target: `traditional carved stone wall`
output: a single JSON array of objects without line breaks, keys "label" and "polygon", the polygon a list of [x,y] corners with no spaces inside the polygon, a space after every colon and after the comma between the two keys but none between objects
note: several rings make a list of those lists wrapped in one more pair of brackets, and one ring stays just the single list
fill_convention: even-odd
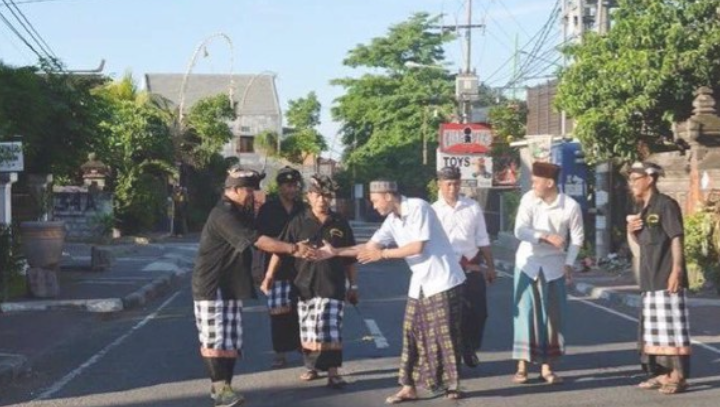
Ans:
[{"label": "traditional carved stone wall", "polygon": [[682,154],[678,152],[656,154],[649,158],[665,168],[666,176],[659,179],[658,187],[661,191],[675,198],[680,204],[684,214],[692,214],[698,207],[699,203],[706,199],[709,194],[720,189],[720,120],[715,107],[716,102],[712,95],[712,89],[702,86],[696,93],[696,98],[693,103],[693,115],[685,122],[676,125],[675,140],[681,139],[688,143],[689,149]]}]

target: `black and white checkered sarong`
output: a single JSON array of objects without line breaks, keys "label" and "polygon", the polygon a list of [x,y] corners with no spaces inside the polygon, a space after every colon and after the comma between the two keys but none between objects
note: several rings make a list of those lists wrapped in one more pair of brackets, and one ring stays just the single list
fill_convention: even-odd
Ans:
[{"label": "black and white checkered sarong", "polygon": [[650,355],[689,355],[691,351],[691,341],[689,331],[689,313],[686,304],[686,295],[684,290],[674,294],[663,291],[646,292],[642,294],[643,303],[642,316],[642,330],[643,352]]},{"label": "black and white checkered sarong", "polygon": [[290,297],[293,282],[284,280],[274,281],[271,290],[267,297],[267,306],[271,315],[275,315],[286,314],[292,311],[292,303]]},{"label": "black and white checkered sarong", "polygon": [[243,344],[242,316],[243,304],[241,300],[222,300],[218,291],[218,299],[212,300],[194,301],[194,310],[199,337],[202,357],[239,357]]},{"label": "black and white checkered sarong", "polygon": [[341,334],[344,306],[344,302],[339,300],[327,298],[318,297],[305,301],[299,301],[298,306],[298,310],[300,322],[300,337],[303,348],[312,351],[316,351],[342,348],[342,338]]}]

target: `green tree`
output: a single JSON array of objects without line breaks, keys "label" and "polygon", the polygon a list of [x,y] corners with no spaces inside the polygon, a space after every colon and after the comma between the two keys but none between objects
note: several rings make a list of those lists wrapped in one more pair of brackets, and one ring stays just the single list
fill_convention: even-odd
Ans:
[{"label": "green tree", "polygon": [[290,134],[281,142],[281,156],[291,162],[298,164],[302,164],[308,157],[313,156],[317,157],[321,152],[327,150],[328,146],[324,138],[316,128],[321,124],[320,119],[321,105],[314,91],[310,92],[306,97],[290,101],[287,113],[287,120],[289,125],[292,129]]},{"label": "green tree", "polygon": [[[407,194],[425,196],[427,183],[435,174],[435,156],[430,152],[427,165],[422,165],[423,140],[428,142],[427,151],[435,152],[437,128],[444,115],[448,115],[455,110],[453,99],[453,79],[446,70],[434,68],[411,69],[406,66],[407,61],[434,66],[441,65],[444,60],[443,45],[454,37],[448,33],[438,32],[431,27],[438,23],[438,17],[432,18],[427,14],[419,12],[404,22],[390,28],[387,36],[375,38],[367,45],[362,44],[350,51],[344,62],[346,66],[367,71],[359,77],[335,79],[332,83],[345,89],[345,94],[338,98],[332,110],[334,119],[341,122],[342,143],[345,147],[344,161],[349,174],[354,174],[354,183],[364,183],[381,176],[396,178]],[[440,114],[433,114],[436,109]]]},{"label": "green tree", "polygon": [[105,143],[100,151],[100,158],[113,169],[116,217],[119,219],[121,228],[127,232],[150,231],[166,213],[167,178],[175,173],[172,138],[164,114],[147,93],[138,91],[132,77],[128,74],[120,80],[108,84],[95,91],[105,101],[105,116],[99,127],[104,134]]},{"label": "green tree", "polygon": [[638,146],[640,142],[652,145],[671,135],[671,122],[687,119],[691,113],[693,93],[699,86],[710,86],[717,91],[720,80],[720,20],[718,14],[720,0],[620,0],[612,15],[613,26],[605,36],[587,32],[580,44],[566,47],[564,52],[573,62],[561,72],[556,104],[558,108],[566,111],[575,121],[574,135],[581,141],[589,159],[599,160],[614,157],[626,160],[635,159],[639,154]]},{"label": "green tree", "polygon": [[57,179],[75,178],[78,166],[85,160],[87,154],[101,141],[96,132],[101,110],[97,99],[91,92],[92,88],[106,80],[101,77],[75,76],[52,70],[44,71],[35,67],[14,68],[0,63],[0,140],[7,140],[16,135],[22,136],[25,159],[25,173],[53,173]]},{"label": "green tree", "polygon": [[488,116],[489,121],[492,125],[495,143],[508,144],[525,136],[526,133],[525,126],[527,119],[527,104],[523,101],[513,100],[497,104],[490,108]]},{"label": "green tree", "polygon": [[227,95],[222,94],[200,100],[191,107],[183,129],[181,148],[184,154],[184,161],[192,164],[199,169],[210,163],[214,156],[220,153],[223,146],[231,140],[233,136],[229,125],[236,117],[234,108],[229,102]]}]

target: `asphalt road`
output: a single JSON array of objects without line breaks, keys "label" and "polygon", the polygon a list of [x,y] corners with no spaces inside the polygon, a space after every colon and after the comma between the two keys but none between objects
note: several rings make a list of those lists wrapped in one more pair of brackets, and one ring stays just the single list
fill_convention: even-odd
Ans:
[{"label": "asphalt road", "polygon": [[[63,323],[73,320],[73,337],[39,361],[32,376],[0,391],[0,405],[55,406],[168,406],[179,407],[213,406],[208,396],[209,381],[199,355],[188,280],[180,290],[140,311],[126,312],[102,319],[84,314],[63,315]],[[655,391],[643,391],[633,387],[640,379],[635,347],[636,329],[634,310],[606,308],[604,304],[577,298],[571,299],[567,331],[568,354],[556,368],[566,379],[563,385],[550,386],[533,379],[530,384],[520,386],[510,383],[516,364],[509,359],[512,336],[512,280],[503,277],[489,288],[490,314],[481,358],[482,364],[476,369],[464,369],[463,387],[466,397],[458,402],[427,394],[413,406],[634,406],[716,406],[720,397],[720,354],[700,346],[694,348],[692,388],[687,394],[666,397]],[[401,345],[400,335],[409,271],[403,262],[397,261],[359,267],[361,302],[357,310],[348,306],[345,316],[345,364],[342,370],[351,384],[342,391],[326,388],[324,378],[308,383],[297,380],[302,370],[299,355],[292,355],[290,367],[278,370],[269,369],[272,356],[267,315],[262,300],[247,301],[245,317],[245,357],[236,367],[235,387],[247,397],[247,406],[344,407],[384,405],[384,398],[397,390],[397,370]],[[381,334],[369,341],[369,327],[376,326]]]}]

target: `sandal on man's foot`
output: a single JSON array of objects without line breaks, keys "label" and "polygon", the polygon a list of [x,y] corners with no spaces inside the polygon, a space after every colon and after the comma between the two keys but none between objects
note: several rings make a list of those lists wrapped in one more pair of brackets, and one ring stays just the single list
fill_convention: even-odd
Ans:
[{"label": "sandal on man's foot", "polygon": [[512,379],[513,383],[518,384],[523,384],[527,383],[528,379],[528,376],[526,371],[517,371],[513,377]]},{"label": "sandal on man's foot", "polygon": [[310,381],[318,379],[319,375],[317,371],[313,370],[308,370],[299,376],[300,380],[305,381]]},{"label": "sandal on man's foot", "polygon": [[462,393],[458,390],[447,390],[445,394],[445,398],[449,400],[458,400],[462,398]]},{"label": "sandal on man's foot", "polygon": [[683,381],[673,381],[665,383],[660,387],[659,392],[665,395],[672,395],[682,393],[686,391],[688,387],[687,381],[681,380]]},{"label": "sandal on man's foot", "polygon": [[663,384],[658,377],[654,377],[647,380],[641,382],[636,386],[640,389],[647,390],[652,390],[661,388]]},{"label": "sandal on man's foot", "polygon": [[562,384],[564,379],[553,372],[548,372],[550,373],[543,374],[541,375],[541,379],[545,381],[548,384],[553,385],[558,384]]},{"label": "sandal on man's foot", "polygon": [[414,396],[409,395],[401,390],[401,391],[386,398],[385,403],[388,404],[398,404],[404,402],[411,401],[415,401],[419,398],[416,395]]},{"label": "sandal on man's foot", "polygon": [[333,375],[335,376],[328,376],[328,381],[327,385],[329,388],[336,389],[341,389],[345,387],[348,383],[344,380],[342,376],[338,375]]}]

